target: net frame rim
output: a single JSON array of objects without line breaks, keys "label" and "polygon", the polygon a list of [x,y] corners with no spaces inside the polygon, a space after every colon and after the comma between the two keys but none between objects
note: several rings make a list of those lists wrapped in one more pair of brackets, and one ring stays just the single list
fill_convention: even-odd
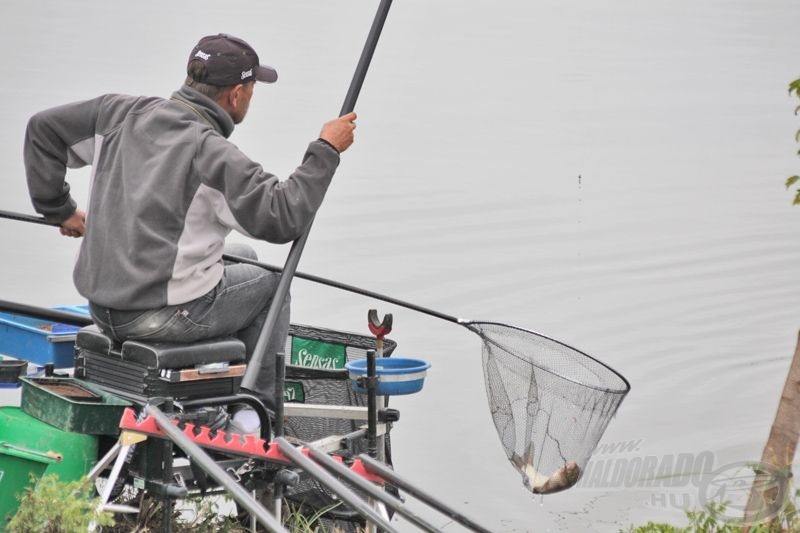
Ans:
[{"label": "net frame rim", "polygon": [[631,386],[629,382],[624,376],[609,365],[586,353],[572,346],[551,337],[529,329],[493,321],[475,320],[464,320],[458,322],[480,336],[482,336],[480,332],[470,327],[472,324],[484,324],[498,326],[513,329],[537,336],[569,349],[595,362],[610,372],[622,381],[624,388],[619,389],[615,389],[583,383],[567,376],[537,362],[533,359],[524,359],[513,353],[507,352],[511,355],[527,362],[540,369],[577,385],[593,389],[602,392],[615,394],[623,396],[627,395],[631,391]]}]

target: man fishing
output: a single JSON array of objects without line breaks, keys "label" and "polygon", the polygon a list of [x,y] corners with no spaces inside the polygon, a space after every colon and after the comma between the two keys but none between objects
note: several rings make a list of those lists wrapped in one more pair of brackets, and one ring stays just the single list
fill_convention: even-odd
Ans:
[{"label": "man fishing", "polygon": [[[339,155],[353,143],[355,112],[324,123],[319,138],[309,143],[300,165],[286,180],[280,180],[243,154],[227,139],[246,115],[256,82],[275,83],[278,74],[272,67],[261,65],[255,50],[243,40],[224,34],[203,37],[190,53],[185,84],[168,99],[109,94],[43,111],[29,119],[23,154],[33,207],[49,221],[60,223],[62,235],[83,237],[73,276],[78,292],[89,300],[90,313],[98,327],[118,342],[129,339],[187,342],[227,335],[239,336],[251,356],[281,276],[254,266],[223,263],[224,239],[232,230],[273,243],[288,243],[303,234],[319,208],[339,162]],[[274,401],[275,354],[283,351],[289,325],[289,301],[287,297],[270,339],[257,381],[257,393],[269,407]],[[66,169],[92,165],[90,197],[86,212],[78,209],[65,179]],[[240,419],[242,431],[255,431],[253,413]],[[240,246],[226,251],[255,258],[252,248]]]}]

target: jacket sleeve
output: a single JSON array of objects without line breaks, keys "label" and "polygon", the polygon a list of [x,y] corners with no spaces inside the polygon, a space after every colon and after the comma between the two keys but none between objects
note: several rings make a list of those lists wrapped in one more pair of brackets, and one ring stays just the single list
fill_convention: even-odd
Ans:
[{"label": "jacket sleeve", "polygon": [[76,209],[76,204],[70,195],[70,186],[65,180],[66,168],[77,168],[90,164],[93,159],[95,131],[99,110],[104,97],[100,97],[95,99],[61,106],[39,112],[30,119],[27,128],[24,145],[24,160],[29,191],[33,205],[36,211],[44,215],[48,221],[60,223],[67,219]]},{"label": "jacket sleeve", "polygon": [[[339,161],[339,153],[320,139],[310,143],[300,166],[283,182],[252,161],[227,140],[216,134],[206,135],[199,148],[195,162],[203,183],[221,192],[225,200],[225,206],[219,206],[217,210],[229,211],[238,226],[253,237],[279,244],[289,242],[301,236],[310,223],[321,204]],[[227,213],[218,213],[221,221],[225,222]]]}]

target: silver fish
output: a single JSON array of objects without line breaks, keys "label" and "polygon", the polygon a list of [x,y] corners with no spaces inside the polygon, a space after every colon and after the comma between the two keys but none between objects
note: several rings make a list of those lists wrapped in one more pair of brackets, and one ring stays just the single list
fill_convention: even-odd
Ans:
[{"label": "silver fish", "polygon": [[523,457],[521,457],[515,453],[511,456],[511,461],[523,475],[523,482],[525,486],[535,494],[550,494],[562,491],[568,489],[576,484],[581,474],[581,470],[577,463],[573,461],[567,462],[553,473],[548,476],[537,471],[533,465],[534,461],[534,455],[532,451],[532,445],[529,445]]}]

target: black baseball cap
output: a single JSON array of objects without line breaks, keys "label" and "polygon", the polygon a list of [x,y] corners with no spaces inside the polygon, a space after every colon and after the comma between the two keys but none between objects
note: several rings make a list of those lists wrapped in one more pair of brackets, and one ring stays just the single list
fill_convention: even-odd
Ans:
[{"label": "black baseball cap", "polygon": [[277,71],[272,67],[260,65],[258,56],[254,49],[242,39],[226,34],[220,34],[203,37],[194,48],[190,55],[187,66],[194,60],[200,60],[205,63],[207,70],[207,75],[204,79],[196,81],[215,86],[230,86],[251,81],[259,81],[273,84],[277,79]]}]

